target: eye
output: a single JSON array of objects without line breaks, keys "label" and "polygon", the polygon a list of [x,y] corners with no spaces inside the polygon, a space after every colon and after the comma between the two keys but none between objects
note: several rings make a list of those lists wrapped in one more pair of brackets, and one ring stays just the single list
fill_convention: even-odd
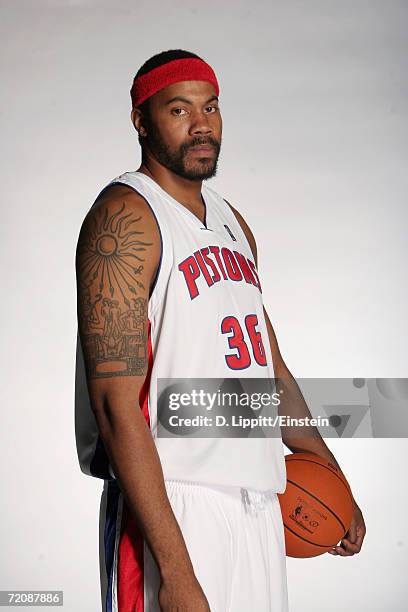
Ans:
[{"label": "eye", "polygon": [[173,108],[171,112],[177,115],[178,116],[182,115],[181,114],[181,113],[175,111],[181,111],[185,110],[179,107],[177,108]]},{"label": "eye", "polygon": [[209,109],[213,109],[214,111],[215,112],[216,112],[220,109],[216,106],[209,106],[205,108]]}]

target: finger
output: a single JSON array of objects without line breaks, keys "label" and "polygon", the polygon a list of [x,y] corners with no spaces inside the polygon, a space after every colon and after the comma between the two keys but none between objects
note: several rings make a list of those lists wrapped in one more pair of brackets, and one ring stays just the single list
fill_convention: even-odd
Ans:
[{"label": "finger", "polygon": [[356,541],[357,537],[357,530],[355,521],[353,520],[348,531],[345,535],[346,539],[350,540],[349,541],[354,543]]},{"label": "finger", "polygon": [[354,555],[354,551],[349,551],[351,550],[347,549],[341,545],[337,546],[335,548],[339,555],[344,557],[345,556],[350,556]]},{"label": "finger", "polygon": [[362,533],[357,537],[355,544],[357,546],[358,546],[360,550],[365,536],[365,535],[366,534]]},{"label": "finger", "polygon": [[361,548],[358,544],[351,542],[346,538],[343,538],[341,542],[342,547],[344,547],[346,551],[353,553],[353,554],[359,552],[360,548]]}]

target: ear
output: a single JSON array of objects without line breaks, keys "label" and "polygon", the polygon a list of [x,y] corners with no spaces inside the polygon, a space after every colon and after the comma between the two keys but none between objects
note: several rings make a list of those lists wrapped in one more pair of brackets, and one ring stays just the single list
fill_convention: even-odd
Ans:
[{"label": "ear", "polygon": [[131,112],[131,120],[135,128],[142,137],[146,136],[147,134],[145,127],[142,124],[142,113],[139,108],[134,108]]}]

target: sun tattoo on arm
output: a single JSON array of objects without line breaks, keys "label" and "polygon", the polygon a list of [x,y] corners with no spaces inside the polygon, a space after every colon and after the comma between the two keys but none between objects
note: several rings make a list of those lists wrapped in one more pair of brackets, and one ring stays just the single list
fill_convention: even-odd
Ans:
[{"label": "sun tattoo on arm", "polygon": [[113,205],[106,205],[86,218],[82,227],[78,241],[76,261],[78,301],[78,324],[88,377],[92,378],[146,374],[147,369],[147,301],[145,286],[142,281],[142,275],[147,248],[154,243],[144,241],[140,222],[142,217],[126,208],[124,202],[118,210],[113,211]]}]

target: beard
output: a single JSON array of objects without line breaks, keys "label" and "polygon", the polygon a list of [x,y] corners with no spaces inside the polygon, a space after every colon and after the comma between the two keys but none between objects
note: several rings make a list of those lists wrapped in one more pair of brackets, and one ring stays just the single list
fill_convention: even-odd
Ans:
[{"label": "beard", "polygon": [[[150,150],[156,159],[164,166],[179,176],[186,179],[194,181],[199,181],[206,180],[215,176],[217,171],[217,166],[220,150],[220,143],[210,136],[195,137],[190,143],[181,145],[176,151],[172,151],[162,137],[157,127],[150,124],[148,127],[148,135],[145,141]],[[190,147],[206,144],[214,146],[215,156],[213,153],[209,158],[204,152],[202,157],[195,155],[189,155],[189,151]]]}]

